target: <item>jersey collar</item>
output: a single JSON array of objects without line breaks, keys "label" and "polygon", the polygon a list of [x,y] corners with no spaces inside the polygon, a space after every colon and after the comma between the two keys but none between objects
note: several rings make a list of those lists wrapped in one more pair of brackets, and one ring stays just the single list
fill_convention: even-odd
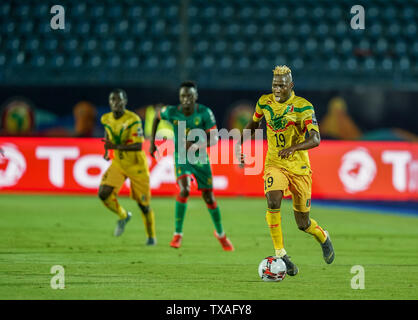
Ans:
[{"label": "jersey collar", "polygon": [[289,98],[289,99],[282,103],[278,102],[275,97],[273,93],[273,98],[276,103],[283,104],[289,104],[291,101],[295,96],[295,94],[293,90],[292,90],[291,94]]},{"label": "jersey collar", "polygon": [[185,116],[182,110],[181,105],[182,104],[178,104],[177,109],[178,112],[182,113],[185,117],[189,117],[195,114],[196,111],[197,113],[199,105],[198,103],[195,103],[193,111],[189,116]]}]

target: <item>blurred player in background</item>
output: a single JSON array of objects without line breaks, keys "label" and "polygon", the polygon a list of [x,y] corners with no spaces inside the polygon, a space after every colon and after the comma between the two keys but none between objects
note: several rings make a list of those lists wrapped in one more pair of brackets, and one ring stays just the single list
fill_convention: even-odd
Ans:
[{"label": "blurred player in background", "polygon": [[[221,214],[213,193],[212,174],[208,156],[206,152],[206,148],[217,143],[217,137],[211,141],[210,136],[210,130],[216,128],[216,121],[212,112],[209,108],[201,104],[196,103],[198,95],[196,86],[194,82],[188,81],[181,84],[179,92],[180,105],[164,106],[154,119],[152,130],[150,148],[150,153],[152,157],[157,150],[155,143],[155,138],[158,125],[161,120],[165,120],[173,124],[175,141],[175,151],[174,155],[175,163],[175,170],[177,181],[180,191],[177,197],[175,209],[175,232],[172,240],[170,246],[178,249],[181,245],[183,233],[183,226],[191,184],[191,176],[193,175],[197,182],[198,188],[201,192],[215,227],[214,235],[220,242],[224,251],[233,251],[234,247],[225,234],[221,220]],[[197,163],[191,163],[187,158],[184,165],[179,162],[179,149],[182,145],[187,150],[191,150],[195,152],[204,152],[206,157],[204,164],[197,160]],[[202,129],[206,134],[206,141],[200,145],[194,141],[179,141],[179,135],[186,137],[188,133],[191,129]],[[181,122],[185,125],[184,132],[179,132]]]},{"label": "blurred player in background", "polygon": [[[329,264],[333,262],[335,255],[328,232],[323,230],[314,219],[309,218],[311,199],[311,188],[312,184],[310,163],[307,150],[317,147],[320,143],[320,136],[317,122],[312,104],[303,98],[296,96],[294,92],[291,71],[287,66],[278,66],[273,70],[272,93],[261,96],[257,103],[253,118],[246,127],[254,132],[262,118],[265,117],[267,126],[268,149],[265,161],[264,177],[264,191],[266,196],[268,207],[266,214],[266,219],[274,245],[276,256],[283,259],[287,267],[289,275],[294,276],[299,272],[296,265],[292,263],[284,248],[283,240],[280,208],[283,196],[292,195],[295,220],[299,229],[312,235],[321,245],[325,262]],[[242,162],[245,160],[241,150],[242,140],[236,145],[236,153]]]},{"label": "blurred player in background", "polygon": [[122,206],[120,206],[116,197],[126,178],[130,178],[130,195],[138,204],[141,210],[147,236],[147,245],[155,245],[156,241],[154,212],[150,207],[150,201],[151,195],[149,181],[149,172],[148,165],[145,153],[142,149],[142,144],[144,140],[141,120],[139,116],[133,112],[125,109],[127,102],[127,95],[125,91],[121,89],[115,89],[110,94],[109,101],[111,112],[104,114],[101,119],[101,123],[104,125],[105,131],[104,147],[105,149],[105,159],[109,160],[108,150],[114,150],[114,157],[110,166],[104,174],[101,181],[99,191],[99,198],[102,200],[106,207],[117,214],[119,218],[114,234],[116,236],[120,236],[123,232],[126,225],[131,218],[131,213],[126,211]]}]

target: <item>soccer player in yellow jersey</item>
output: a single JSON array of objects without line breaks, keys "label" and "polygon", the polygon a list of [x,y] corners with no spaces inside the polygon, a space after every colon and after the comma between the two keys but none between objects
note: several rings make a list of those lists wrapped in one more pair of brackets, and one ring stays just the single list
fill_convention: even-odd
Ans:
[{"label": "soccer player in yellow jersey", "polygon": [[105,131],[104,147],[105,149],[105,159],[109,161],[108,150],[114,150],[114,157],[110,166],[104,174],[101,181],[98,195],[105,205],[105,206],[118,215],[119,219],[113,235],[119,236],[123,233],[125,226],[130,219],[132,214],[124,209],[118,202],[116,197],[126,178],[130,178],[130,195],[138,204],[141,210],[147,236],[147,240],[146,245],[155,245],[156,241],[154,212],[150,207],[150,197],[149,172],[148,165],[145,153],[142,149],[142,144],[144,140],[141,119],[137,114],[126,109],[127,99],[127,95],[125,91],[121,89],[114,89],[109,96],[109,101],[111,112],[104,114],[101,119],[101,123],[104,125]]},{"label": "soccer player in yellow jersey", "polygon": [[[266,219],[270,232],[275,250],[275,255],[283,259],[287,267],[287,271],[290,276],[298,274],[298,268],[289,258],[284,248],[280,209],[283,196],[292,195],[294,214],[297,225],[299,229],[312,235],[321,245],[325,262],[329,264],[333,262],[335,256],[333,248],[328,232],[323,230],[314,219],[309,218],[311,199],[311,189],[312,181],[308,150],[317,147],[320,143],[320,136],[317,122],[312,104],[304,98],[296,96],[293,90],[293,85],[291,70],[286,66],[278,66],[273,70],[272,93],[260,96],[253,117],[247,125],[245,129],[251,129],[253,134],[259,126],[261,119],[265,117],[267,128],[268,149],[265,161],[264,174],[264,191],[266,196],[268,207],[266,214]],[[244,162],[244,156],[241,152],[242,140],[236,145],[236,152],[242,163]]]}]

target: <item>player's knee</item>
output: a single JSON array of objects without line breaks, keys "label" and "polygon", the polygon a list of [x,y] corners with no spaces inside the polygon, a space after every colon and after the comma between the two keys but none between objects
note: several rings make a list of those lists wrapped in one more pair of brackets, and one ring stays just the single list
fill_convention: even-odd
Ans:
[{"label": "player's knee", "polygon": [[149,210],[150,212],[149,206],[145,206],[139,203],[138,204],[138,205],[141,210],[144,214],[148,214]]},{"label": "player's knee", "polygon": [[190,194],[190,189],[188,188],[182,188],[180,191],[179,196],[180,194],[180,197],[184,198],[188,198]]},{"label": "player's knee", "polygon": [[273,209],[280,209],[281,201],[277,199],[268,199],[268,208]]},{"label": "player's knee", "polygon": [[202,196],[204,200],[207,204],[211,204],[215,203],[215,199],[213,193],[214,192],[209,191],[209,192],[204,191],[203,193],[202,191]]},{"label": "player's knee", "polygon": [[306,232],[306,228],[307,230],[309,226],[306,224],[299,224],[298,227],[299,230]]},{"label": "player's knee", "polygon": [[110,194],[111,193],[106,190],[99,189],[98,196],[102,201],[106,200],[110,195]]}]

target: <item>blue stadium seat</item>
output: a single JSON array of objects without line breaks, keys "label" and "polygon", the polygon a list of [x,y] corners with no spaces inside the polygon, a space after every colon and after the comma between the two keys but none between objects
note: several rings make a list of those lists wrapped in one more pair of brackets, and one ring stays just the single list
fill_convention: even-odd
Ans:
[{"label": "blue stadium seat", "polygon": [[32,56],[30,63],[33,66],[37,68],[41,68],[45,66],[47,60],[44,54],[36,54]]},{"label": "blue stadium seat", "polygon": [[123,63],[125,67],[130,69],[133,68],[138,68],[140,64],[140,61],[138,56],[136,56],[132,55],[134,56],[129,56],[124,58],[123,61]]},{"label": "blue stadium seat", "polygon": [[84,59],[83,61],[83,56],[78,54],[72,53],[74,54],[71,54],[68,60],[68,67],[71,68],[79,68],[83,65]]},{"label": "blue stadium seat", "polygon": [[102,59],[100,55],[96,54],[92,54],[87,58],[87,62],[86,66],[89,68],[97,68],[101,66],[102,64]]},{"label": "blue stadium seat", "polygon": [[76,24],[75,23],[74,30],[75,28],[74,32],[79,35],[82,36],[86,37],[90,33],[91,29],[90,23],[87,21],[81,21]]},{"label": "blue stadium seat", "polygon": [[110,1],[90,0],[86,2],[66,1],[62,3],[66,9],[66,30],[51,31],[50,22],[50,4],[34,0],[16,0],[0,2],[0,64],[5,68],[29,66],[36,68],[49,67],[59,69],[71,68],[83,74],[84,68],[115,68],[119,67],[157,72],[179,68],[179,52],[182,48],[181,36],[183,31],[189,42],[190,52],[183,52],[185,59],[184,65],[191,74],[204,70],[213,73],[218,70],[239,73],[265,71],[277,64],[288,63],[297,72],[327,69],[343,77],[346,73],[358,76],[380,72],[385,73],[395,70],[403,75],[418,74],[418,46],[417,37],[418,1],[414,0],[374,0],[366,3],[366,30],[352,30],[350,26],[350,8],[353,4],[351,0],[295,0],[276,1],[273,6],[271,0],[195,0],[187,2],[188,28],[184,30],[181,25],[181,1],[163,0],[130,0]]}]

